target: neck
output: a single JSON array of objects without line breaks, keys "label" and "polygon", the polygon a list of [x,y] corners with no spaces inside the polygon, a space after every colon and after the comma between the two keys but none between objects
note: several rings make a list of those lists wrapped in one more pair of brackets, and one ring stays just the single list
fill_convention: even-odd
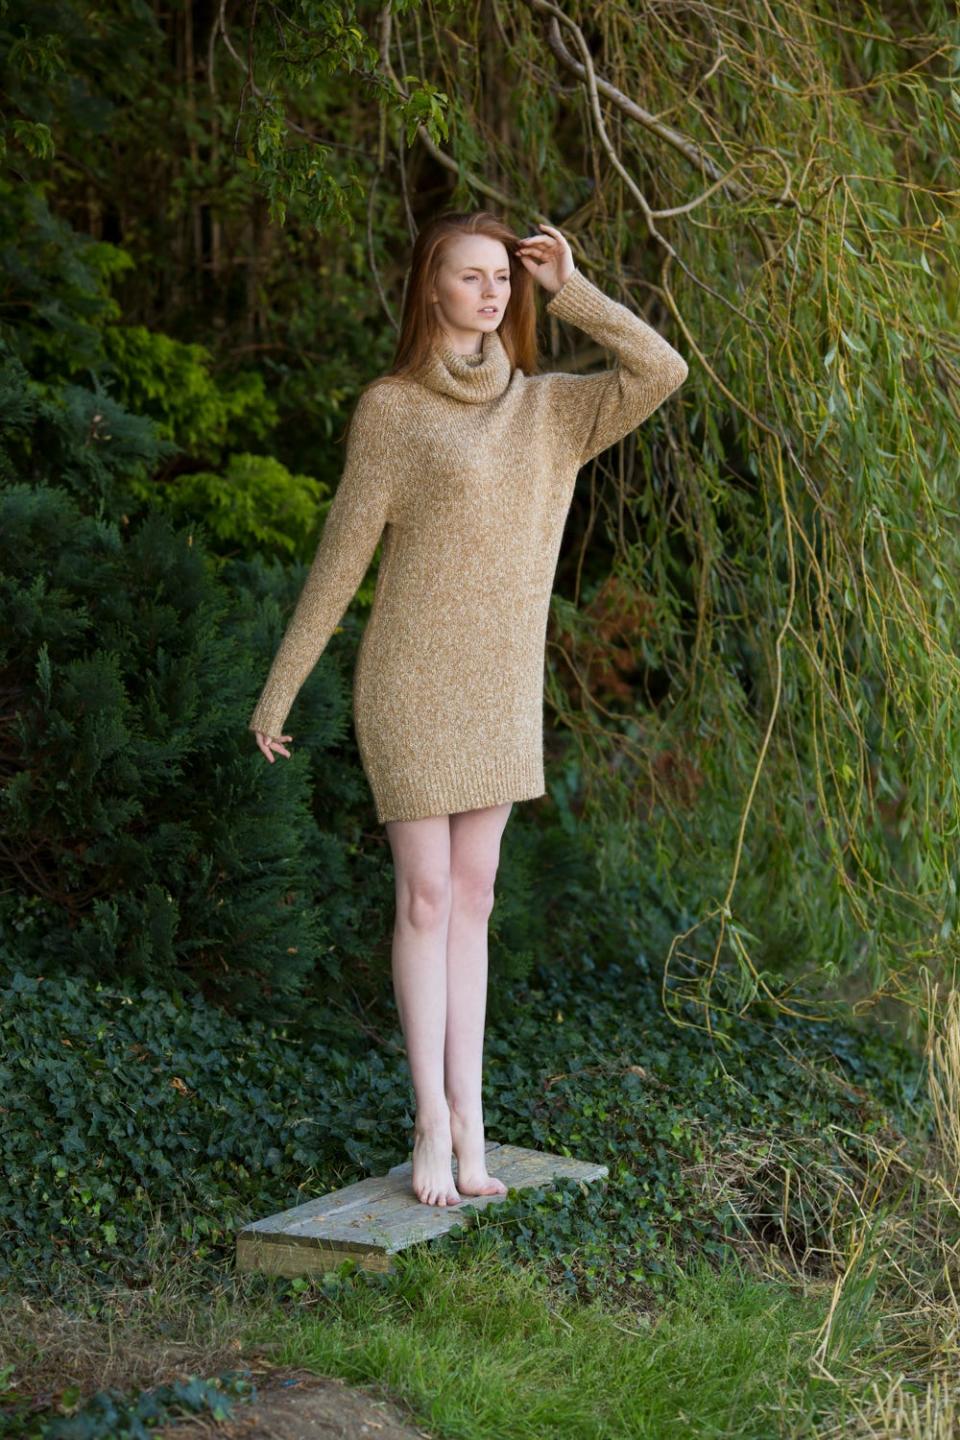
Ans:
[{"label": "neck", "polygon": [[[469,358],[475,356],[480,357],[483,353],[483,341],[487,332],[482,331],[464,332],[454,335],[442,328],[438,332],[434,343],[452,353],[461,357]],[[474,336],[473,341],[465,337]]]}]

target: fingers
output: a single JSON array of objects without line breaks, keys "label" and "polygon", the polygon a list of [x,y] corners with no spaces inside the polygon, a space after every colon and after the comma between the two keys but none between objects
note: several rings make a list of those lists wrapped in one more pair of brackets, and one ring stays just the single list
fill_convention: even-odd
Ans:
[{"label": "fingers", "polygon": [[525,243],[518,247],[516,254],[540,261],[551,257],[556,253],[554,242],[539,243],[535,241]]},{"label": "fingers", "polygon": [[563,249],[567,242],[561,232],[555,227],[541,223],[540,228],[551,233],[528,236],[519,242],[518,251],[531,251],[537,253],[550,253],[558,246]]},{"label": "fingers", "polygon": [[292,741],[293,735],[285,735],[278,738],[270,736],[265,733],[256,731],[255,735],[258,746],[271,764],[275,761],[273,750],[289,759],[291,754],[285,747],[284,742]]}]

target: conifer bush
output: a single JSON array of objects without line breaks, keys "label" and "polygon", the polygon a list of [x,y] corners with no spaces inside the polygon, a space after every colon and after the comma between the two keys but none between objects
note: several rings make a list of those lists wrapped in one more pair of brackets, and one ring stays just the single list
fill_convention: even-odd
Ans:
[{"label": "conifer bush", "polygon": [[0,492],[0,602],[8,619],[0,644],[3,704],[2,844],[0,870],[5,912],[40,953],[103,973],[185,974],[215,993],[251,1002],[267,993],[294,995],[330,945],[318,904],[317,847],[305,758],[268,768],[242,723],[252,704],[260,653],[249,641],[256,627],[250,600],[245,614],[232,614],[230,589],[218,585],[197,531],[177,530],[167,517],[148,511],[127,527],[84,513],[65,489],[21,483]]}]

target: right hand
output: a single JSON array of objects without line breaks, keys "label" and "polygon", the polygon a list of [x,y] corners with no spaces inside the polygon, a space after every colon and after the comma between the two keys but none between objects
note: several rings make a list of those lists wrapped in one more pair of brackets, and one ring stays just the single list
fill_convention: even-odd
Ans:
[{"label": "right hand", "polygon": [[254,731],[255,738],[260,749],[272,764],[274,763],[274,751],[290,759],[290,751],[285,748],[283,742],[292,741],[293,735],[285,735],[278,738],[272,737],[263,732]]},{"label": "right hand", "polygon": [[572,274],[575,268],[575,263],[569,243],[559,229],[546,223],[539,223],[538,228],[546,233],[525,238],[520,241],[515,250],[517,257],[536,281],[554,295]]}]

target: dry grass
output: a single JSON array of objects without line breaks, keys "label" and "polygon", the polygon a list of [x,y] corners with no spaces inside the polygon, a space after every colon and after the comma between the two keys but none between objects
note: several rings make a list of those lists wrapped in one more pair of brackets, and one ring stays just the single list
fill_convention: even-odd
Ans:
[{"label": "dry grass", "polygon": [[[684,1172],[718,1210],[724,1204],[737,1218],[740,1230],[728,1238],[750,1270],[826,1299],[826,1314],[818,1333],[795,1336],[797,1344],[809,1347],[809,1374],[836,1387],[838,1421],[817,1427],[819,1440],[956,1440],[960,1432],[960,992],[951,986],[944,990],[926,974],[920,978],[925,994],[927,1086],[935,1122],[935,1136],[905,1136],[886,1127],[861,1136],[835,1128],[830,1137],[830,1152],[842,1151],[843,1165],[810,1159],[810,1140],[787,1134],[742,1131],[716,1143],[705,1130],[701,1138],[705,1160]],[[783,1394],[784,1434],[809,1435],[801,1396]],[[873,1322],[869,1346],[851,1344],[851,1321],[868,1313]],[[845,1141],[845,1135],[870,1148],[866,1164]],[[844,1078],[833,1077],[854,1099],[867,1095]]]},{"label": "dry grass", "polygon": [[876,1142],[876,1159],[870,1176],[878,1193],[889,1175],[898,1174],[908,1178],[913,1205],[881,1215],[864,1209],[862,1226],[851,1234],[843,1271],[838,1276],[831,1305],[812,1362],[831,1378],[831,1327],[847,1286],[863,1272],[874,1278],[878,1313],[884,1315],[883,1339],[869,1359],[865,1400],[851,1396],[851,1419],[840,1428],[821,1431],[824,1440],[889,1440],[954,1440],[960,1433],[960,1168],[960,991],[951,987],[941,995],[939,984],[925,979],[928,1024],[926,1048],[928,1085],[937,1132],[922,1166],[914,1165],[901,1153]]}]

